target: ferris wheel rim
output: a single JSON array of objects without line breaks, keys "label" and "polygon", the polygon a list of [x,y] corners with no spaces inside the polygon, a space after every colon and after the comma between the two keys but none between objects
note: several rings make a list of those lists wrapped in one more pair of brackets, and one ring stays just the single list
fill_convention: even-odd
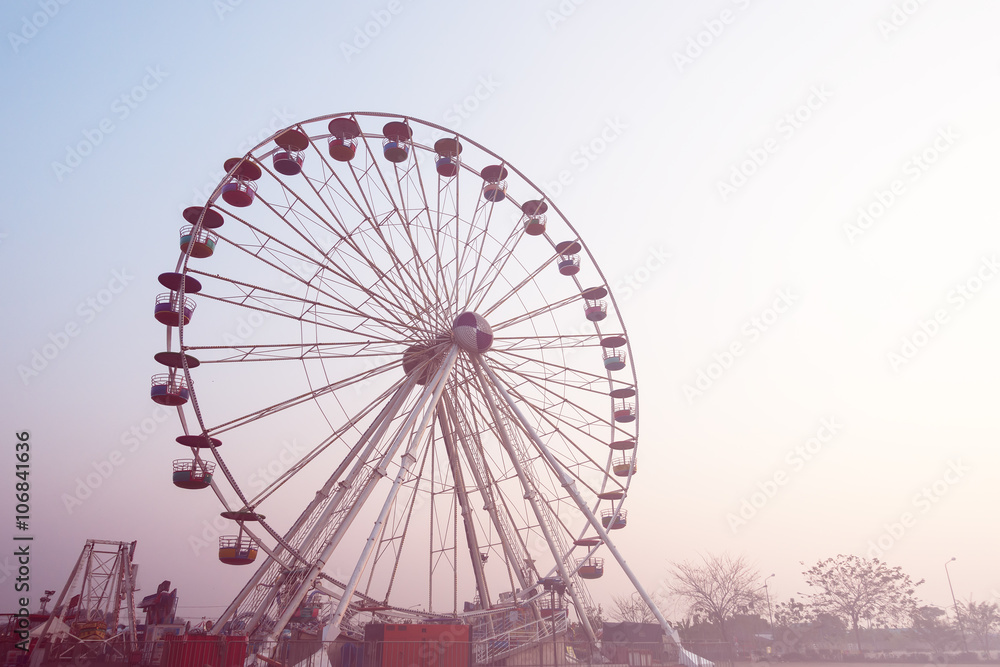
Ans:
[{"label": "ferris wheel rim", "polygon": [[[270,136],[261,141],[240,158],[234,158],[227,161],[227,166],[232,165],[204,205],[198,224],[202,222],[206,214],[218,199],[225,184],[247,159],[254,157],[254,152],[269,145],[274,139],[290,129],[313,123],[320,123],[339,118],[358,117],[383,118],[395,118],[407,123],[411,121],[446,133],[488,154],[517,175],[536,192],[542,195],[542,202],[555,212],[570,231],[575,235],[577,242],[586,253],[601,280],[601,285],[610,285],[588,246],[583,242],[579,233],[553,200],[548,197],[545,192],[505,158],[471,138],[444,126],[408,115],[389,112],[363,111],[346,111],[326,114],[303,120],[276,131]],[[626,359],[633,381],[629,384],[636,390],[635,403],[639,401],[635,364],[629,335],[612,290],[606,290],[606,298],[610,300],[617,315],[626,352]],[[178,269],[183,268],[183,276],[188,277],[187,267],[190,254],[181,253],[178,263]],[[185,374],[190,387],[194,383],[185,362]],[[276,147],[265,152],[261,157],[268,157],[280,148]],[[379,137],[378,133],[363,133],[360,137]],[[329,134],[322,134],[315,137],[321,139],[329,138]],[[183,322],[178,328],[179,335],[183,335]],[[579,285],[581,294],[590,289]],[[633,452],[638,454],[638,436]],[[424,150],[433,151],[432,147],[418,146]]]},{"label": "ferris wheel rim", "polygon": [[[241,158],[227,162],[227,166],[233,165],[210,196],[193,227],[195,233],[202,228],[208,210],[218,210],[217,203],[226,184],[247,160],[258,162],[272,155],[278,148],[271,149],[258,155],[254,152],[265,148],[277,137],[288,130],[343,117],[363,117],[394,118],[442,131],[500,161],[500,164],[514,172],[528,187],[541,196],[541,201],[547,204],[565,226],[569,229],[600,279],[599,283],[605,286],[609,284],[588,246],[582,241],[581,236],[555,204],[540,188],[502,157],[468,137],[442,126],[405,115],[374,112],[345,112],[325,115],[302,121],[278,131],[251,149]],[[184,374],[201,430],[188,431],[187,423],[183,423],[185,434],[190,437],[209,437],[217,432],[214,427],[208,427],[201,416],[197,401],[196,378],[190,371],[194,366],[187,360],[187,353],[198,346],[188,347],[184,345],[184,333],[185,323],[182,319],[177,327],[178,351],[183,351],[180,361],[180,368]],[[623,339],[631,382],[623,383],[633,389],[633,396],[638,400],[634,357],[631,353],[631,344],[618,306],[611,291],[606,289],[619,325],[614,331],[619,331]],[[183,298],[187,279],[204,275],[189,265],[193,256],[190,251],[182,254],[178,261],[177,271],[185,278],[180,284],[179,295]],[[625,492],[616,506],[620,511],[632,478],[633,468],[626,477]],[[632,446],[633,458],[637,449],[638,425],[636,416]],[[214,444],[210,448],[227,475],[222,458]],[[228,512],[240,512],[239,508],[234,509],[229,507],[220,492],[215,490]],[[433,148],[413,142],[413,148],[433,153]],[[378,137],[377,133],[367,133],[358,137],[363,141]],[[322,135],[308,135],[310,143],[328,138]],[[578,293],[583,294],[589,289],[580,284],[574,275]],[[243,510],[252,510],[252,505],[235,488],[246,506]],[[267,527],[265,521],[259,521],[273,536],[280,540],[275,532]],[[614,387],[622,381],[614,382],[608,372],[608,385]],[[167,350],[171,350],[171,332],[168,328]],[[478,175],[474,169],[463,163],[463,167]],[[296,556],[290,548],[282,546],[291,556]],[[511,201],[516,204],[516,200],[511,196]],[[556,243],[550,240],[554,248]],[[318,390],[312,389],[314,395]],[[235,483],[229,480],[234,488]]]}]

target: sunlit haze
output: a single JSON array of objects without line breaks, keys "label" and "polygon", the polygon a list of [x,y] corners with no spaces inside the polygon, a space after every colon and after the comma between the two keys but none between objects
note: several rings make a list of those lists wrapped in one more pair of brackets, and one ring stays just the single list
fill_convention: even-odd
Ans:
[{"label": "sunlit haze", "polygon": [[[371,112],[358,118],[365,133],[381,134],[384,121],[411,118],[417,143],[458,133],[466,139],[467,166],[478,171],[499,156],[511,167],[510,198],[547,200],[553,242],[580,236],[582,285],[607,284],[611,326],[620,318],[630,346],[627,374],[612,381],[637,384],[637,466],[624,503],[629,524],[611,536],[649,592],[663,592],[671,565],[706,554],[746,555],[768,582],[772,602],[807,593],[802,573],[818,561],[844,553],[879,558],[924,581],[916,595],[928,605],[952,605],[945,564],[959,600],[1000,601],[1000,3],[848,0],[837,4],[752,0],[649,3],[558,0],[493,4],[383,0],[353,2],[6,2],[1,9],[5,213],[1,219],[3,428],[0,606],[11,611],[17,594],[14,536],[31,535],[31,610],[45,589],[61,590],[86,539],[137,541],[138,584],[144,596],[165,579],[177,587],[181,617],[217,617],[256,567],[232,567],[218,561],[218,536],[237,532],[211,490],[185,490],[171,484],[171,461],[192,455],[174,439],[184,432],[176,410],[150,401],[150,377],[166,370],[152,358],[165,349],[165,326],[153,318],[159,276],[178,268],[178,230],[186,207],[204,205],[226,174],[223,162],[244,155],[285,127],[337,113]],[[257,493],[327,435],[339,411],[357,411],[402,376],[399,353],[349,365],[245,363],[203,387],[195,384],[200,408],[212,424],[245,414],[393,359],[396,369],[338,394],[335,407],[284,413],[232,434],[218,450],[249,494]],[[543,236],[521,239],[509,263],[493,230],[476,276],[499,288],[534,280],[531,292],[486,316],[492,324],[580,291],[553,265],[534,277]],[[197,346],[302,342],[303,350],[319,335],[298,323],[249,320],[202,297],[185,333]],[[264,507],[282,533],[332,473],[347,446],[318,458]],[[282,285],[249,255],[224,242],[198,269],[255,284]],[[30,434],[30,526],[16,530],[15,444],[18,432]],[[630,584],[604,548],[606,575],[587,584],[593,600],[606,606]],[[567,365],[605,377],[600,347],[571,351]],[[381,268],[394,266],[374,234],[356,234]],[[560,520],[579,531],[584,522],[565,498],[555,503]],[[442,509],[441,531],[460,533],[453,506]],[[546,324],[511,328],[510,335],[547,337]],[[572,470],[585,483],[601,484],[587,461]],[[372,524],[349,535],[356,556]],[[669,600],[663,614],[675,621],[686,609]],[[364,509],[373,518],[383,503],[378,491]],[[363,290],[338,294],[358,307]],[[345,578],[353,561],[330,565]]]}]

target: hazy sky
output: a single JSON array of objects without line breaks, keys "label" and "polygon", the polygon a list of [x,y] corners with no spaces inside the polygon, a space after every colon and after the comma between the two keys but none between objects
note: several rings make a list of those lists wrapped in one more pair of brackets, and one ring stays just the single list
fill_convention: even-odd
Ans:
[{"label": "hazy sky", "polygon": [[[878,555],[926,582],[917,592],[928,604],[950,605],[945,561],[958,597],[1000,601],[996,515],[1000,500],[996,378],[1000,365],[1000,228],[997,210],[1000,98],[999,5],[987,0],[962,2],[734,0],[649,3],[573,2],[454,3],[399,0],[353,3],[225,1],[162,3],[38,1],[3,4],[4,158],[0,167],[6,205],[0,228],[5,319],[0,349],[5,437],[31,431],[32,610],[43,588],[60,589],[86,538],[136,541],[143,595],[167,578],[180,589],[181,615],[217,615],[250,572],[218,563],[214,547],[216,502],[171,486],[169,462],[179,456],[177,417],[149,401],[148,387],[164,332],[151,316],[158,275],[176,264],[180,209],[203,201],[223,176],[222,163],[296,121],[342,111],[384,111],[425,119],[466,135],[500,154],[546,191],[579,232],[608,278],[629,332],[641,394],[640,465],[628,502],[630,528],[614,535],[640,578],[656,591],[671,562],[724,551],[746,555],[767,576],[773,602],[805,590],[800,571],[835,554]],[[0,557],[0,604],[13,606],[13,557]],[[594,599],[607,602],[624,580],[612,574],[592,585]],[[15,455],[11,446],[2,489],[13,498]],[[2,534],[14,534],[12,499]]]}]

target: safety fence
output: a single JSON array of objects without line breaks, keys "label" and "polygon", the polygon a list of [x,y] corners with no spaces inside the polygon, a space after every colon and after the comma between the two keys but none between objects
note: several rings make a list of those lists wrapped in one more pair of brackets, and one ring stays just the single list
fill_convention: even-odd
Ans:
[{"label": "safety fence", "polygon": [[[44,646],[31,664],[41,667],[60,665],[67,667],[423,667],[475,667],[482,664],[503,667],[570,667],[574,665],[595,665],[633,667],[675,666],[685,664],[674,645],[667,640],[663,642],[604,642],[597,645],[567,641],[564,636],[549,637],[505,653],[504,657],[491,659],[488,642],[451,639],[445,636],[416,641],[345,641],[327,642],[303,640],[284,640],[276,642],[255,642],[243,637],[225,637],[190,635],[165,638],[128,646],[120,642],[69,640]],[[17,654],[8,653],[4,667],[20,667],[28,664],[30,657],[22,651]],[[700,667],[726,667],[726,663],[703,660]]]}]

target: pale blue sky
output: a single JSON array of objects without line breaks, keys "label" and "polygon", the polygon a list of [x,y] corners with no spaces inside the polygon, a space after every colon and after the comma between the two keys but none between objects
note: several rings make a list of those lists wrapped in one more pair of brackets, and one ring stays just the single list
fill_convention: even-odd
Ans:
[{"label": "pale blue sky", "polygon": [[[403,114],[447,126],[496,151],[549,193],[589,246],[615,292],[631,337],[642,401],[640,468],[627,505],[634,530],[615,535],[641,579],[655,590],[670,561],[726,550],[747,555],[770,580],[772,600],[804,590],[800,571],[838,552],[870,556],[881,537],[884,559],[927,583],[918,592],[929,604],[950,605],[943,564],[949,559],[956,595],[984,600],[1000,589],[995,531],[1000,484],[996,418],[1000,289],[996,183],[1000,136],[1000,51],[994,30],[1000,11],[995,2],[846,1],[835,5],[774,0],[637,3],[514,2],[501,5],[403,0],[334,6],[316,2],[81,3],[7,2],[0,11],[6,101],[3,111],[5,213],[0,219],[5,315],[0,353],[4,429],[32,431],[33,587],[60,588],[86,538],[138,540],[141,586],[148,593],[164,578],[180,588],[182,612],[195,618],[225,604],[249,572],[220,565],[212,548],[191,548],[218,510],[208,496],[185,495],[168,481],[178,420],[149,402],[148,383],[164,334],[151,316],[157,274],[174,268],[179,211],[218,184],[223,162],[293,122],[339,111],[379,111]],[[121,464],[70,513],[64,498],[117,450]],[[36,375],[28,372],[34,354],[52,341],[66,344]],[[607,601],[624,579],[609,575],[591,587],[595,599]],[[732,518],[761,490],[773,492],[743,525]],[[381,17],[375,38],[352,45],[360,29]],[[9,576],[0,586],[4,608],[15,600]],[[874,217],[856,229],[859,207]],[[920,347],[907,359],[904,338]],[[795,447],[813,448],[807,462]]]}]

